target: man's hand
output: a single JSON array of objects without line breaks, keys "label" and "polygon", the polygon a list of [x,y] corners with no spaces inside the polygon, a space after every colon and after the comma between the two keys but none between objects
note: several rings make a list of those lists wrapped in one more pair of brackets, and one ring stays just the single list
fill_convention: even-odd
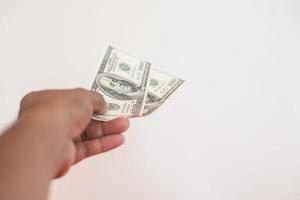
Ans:
[{"label": "man's hand", "polygon": [[124,138],[120,133],[128,130],[129,122],[127,119],[117,119],[107,122],[98,122],[91,120],[92,113],[96,113],[100,114],[106,112],[106,104],[101,95],[84,89],[75,89],[71,90],[51,90],[35,92],[30,93],[24,97],[21,103],[20,108],[19,118],[14,125],[3,134],[0,138],[0,199],[28,200],[35,200],[46,199],[49,186],[52,179],[64,175],[72,165],[87,157],[107,151],[115,148],[123,143]]},{"label": "man's hand", "polygon": [[71,90],[52,90],[33,92],[25,96],[21,102],[18,124],[28,130],[33,137],[41,138],[40,142],[51,143],[53,150],[47,153],[54,155],[48,155],[49,159],[53,159],[53,164],[56,170],[55,177],[59,177],[65,174],[72,165],[87,157],[111,150],[121,145],[124,141],[124,137],[120,133],[126,131],[129,126],[129,121],[123,118],[117,119],[107,122],[98,122],[90,119],[93,113],[102,114],[106,112],[106,104],[103,98],[100,94],[84,89],[75,89]]}]

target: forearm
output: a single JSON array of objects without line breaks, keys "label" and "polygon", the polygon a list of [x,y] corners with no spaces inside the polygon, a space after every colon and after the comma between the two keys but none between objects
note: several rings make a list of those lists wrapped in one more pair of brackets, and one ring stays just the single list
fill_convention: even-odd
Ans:
[{"label": "forearm", "polygon": [[[51,147],[58,147],[58,144],[52,144],[55,140],[44,138],[42,133],[38,134],[30,132],[33,130],[28,127],[28,123],[17,122],[14,126],[4,133],[2,137],[0,137],[0,195],[1,199],[6,200],[14,199],[15,200],[39,200],[46,199],[48,188],[51,180],[55,175],[57,166],[55,166],[55,158],[53,155],[58,150]],[[36,137],[40,135],[42,137]]]}]

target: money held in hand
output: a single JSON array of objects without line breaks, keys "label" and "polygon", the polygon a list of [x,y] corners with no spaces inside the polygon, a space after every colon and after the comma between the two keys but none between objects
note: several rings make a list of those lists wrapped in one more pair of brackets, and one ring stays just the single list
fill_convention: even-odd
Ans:
[{"label": "money held in hand", "polygon": [[100,121],[108,121],[116,118],[123,117],[129,118],[145,116],[150,114],[160,106],[184,81],[183,80],[160,71],[152,67],[152,64],[144,60],[135,57],[109,46],[91,88],[93,91],[101,93],[108,104],[108,111],[102,115],[93,115],[93,119]]}]

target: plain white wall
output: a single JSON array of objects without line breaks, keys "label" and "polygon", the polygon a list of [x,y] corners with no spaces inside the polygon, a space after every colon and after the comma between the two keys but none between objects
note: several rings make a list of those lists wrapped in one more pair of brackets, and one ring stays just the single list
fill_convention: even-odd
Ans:
[{"label": "plain white wall", "polygon": [[299,92],[300,42],[300,0],[187,0],[183,1],[165,0],[88,0],[84,1],[72,0],[0,0],[0,128],[4,128],[16,118],[20,98],[28,91],[49,88],[90,87],[106,48],[110,44],[139,57],[149,60],[164,70],[185,79],[186,83],[154,114],[146,118],[134,119],[128,132],[126,144],[118,150],[86,160],[73,168],[67,176],[54,182],[49,200],[81,199],[94,200],[108,199],[113,200],[184,200],[242,200],[293,200],[300,199],[300,96]]}]

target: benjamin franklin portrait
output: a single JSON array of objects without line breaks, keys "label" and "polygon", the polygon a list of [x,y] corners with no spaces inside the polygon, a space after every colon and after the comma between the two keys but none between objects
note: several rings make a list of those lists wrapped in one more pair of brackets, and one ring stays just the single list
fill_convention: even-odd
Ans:
[{"label": "benjamin franklin portrait", "polygon": [[130,80],[125,80],[118,76],[113,74],[107,73],[102,73],[97,75],[96,79],[96,83],[99,89],[106,95],[114,99],[121,100],[133,100],[143,95],[143,92],[139,89],[135,83],[128,81]]}]

